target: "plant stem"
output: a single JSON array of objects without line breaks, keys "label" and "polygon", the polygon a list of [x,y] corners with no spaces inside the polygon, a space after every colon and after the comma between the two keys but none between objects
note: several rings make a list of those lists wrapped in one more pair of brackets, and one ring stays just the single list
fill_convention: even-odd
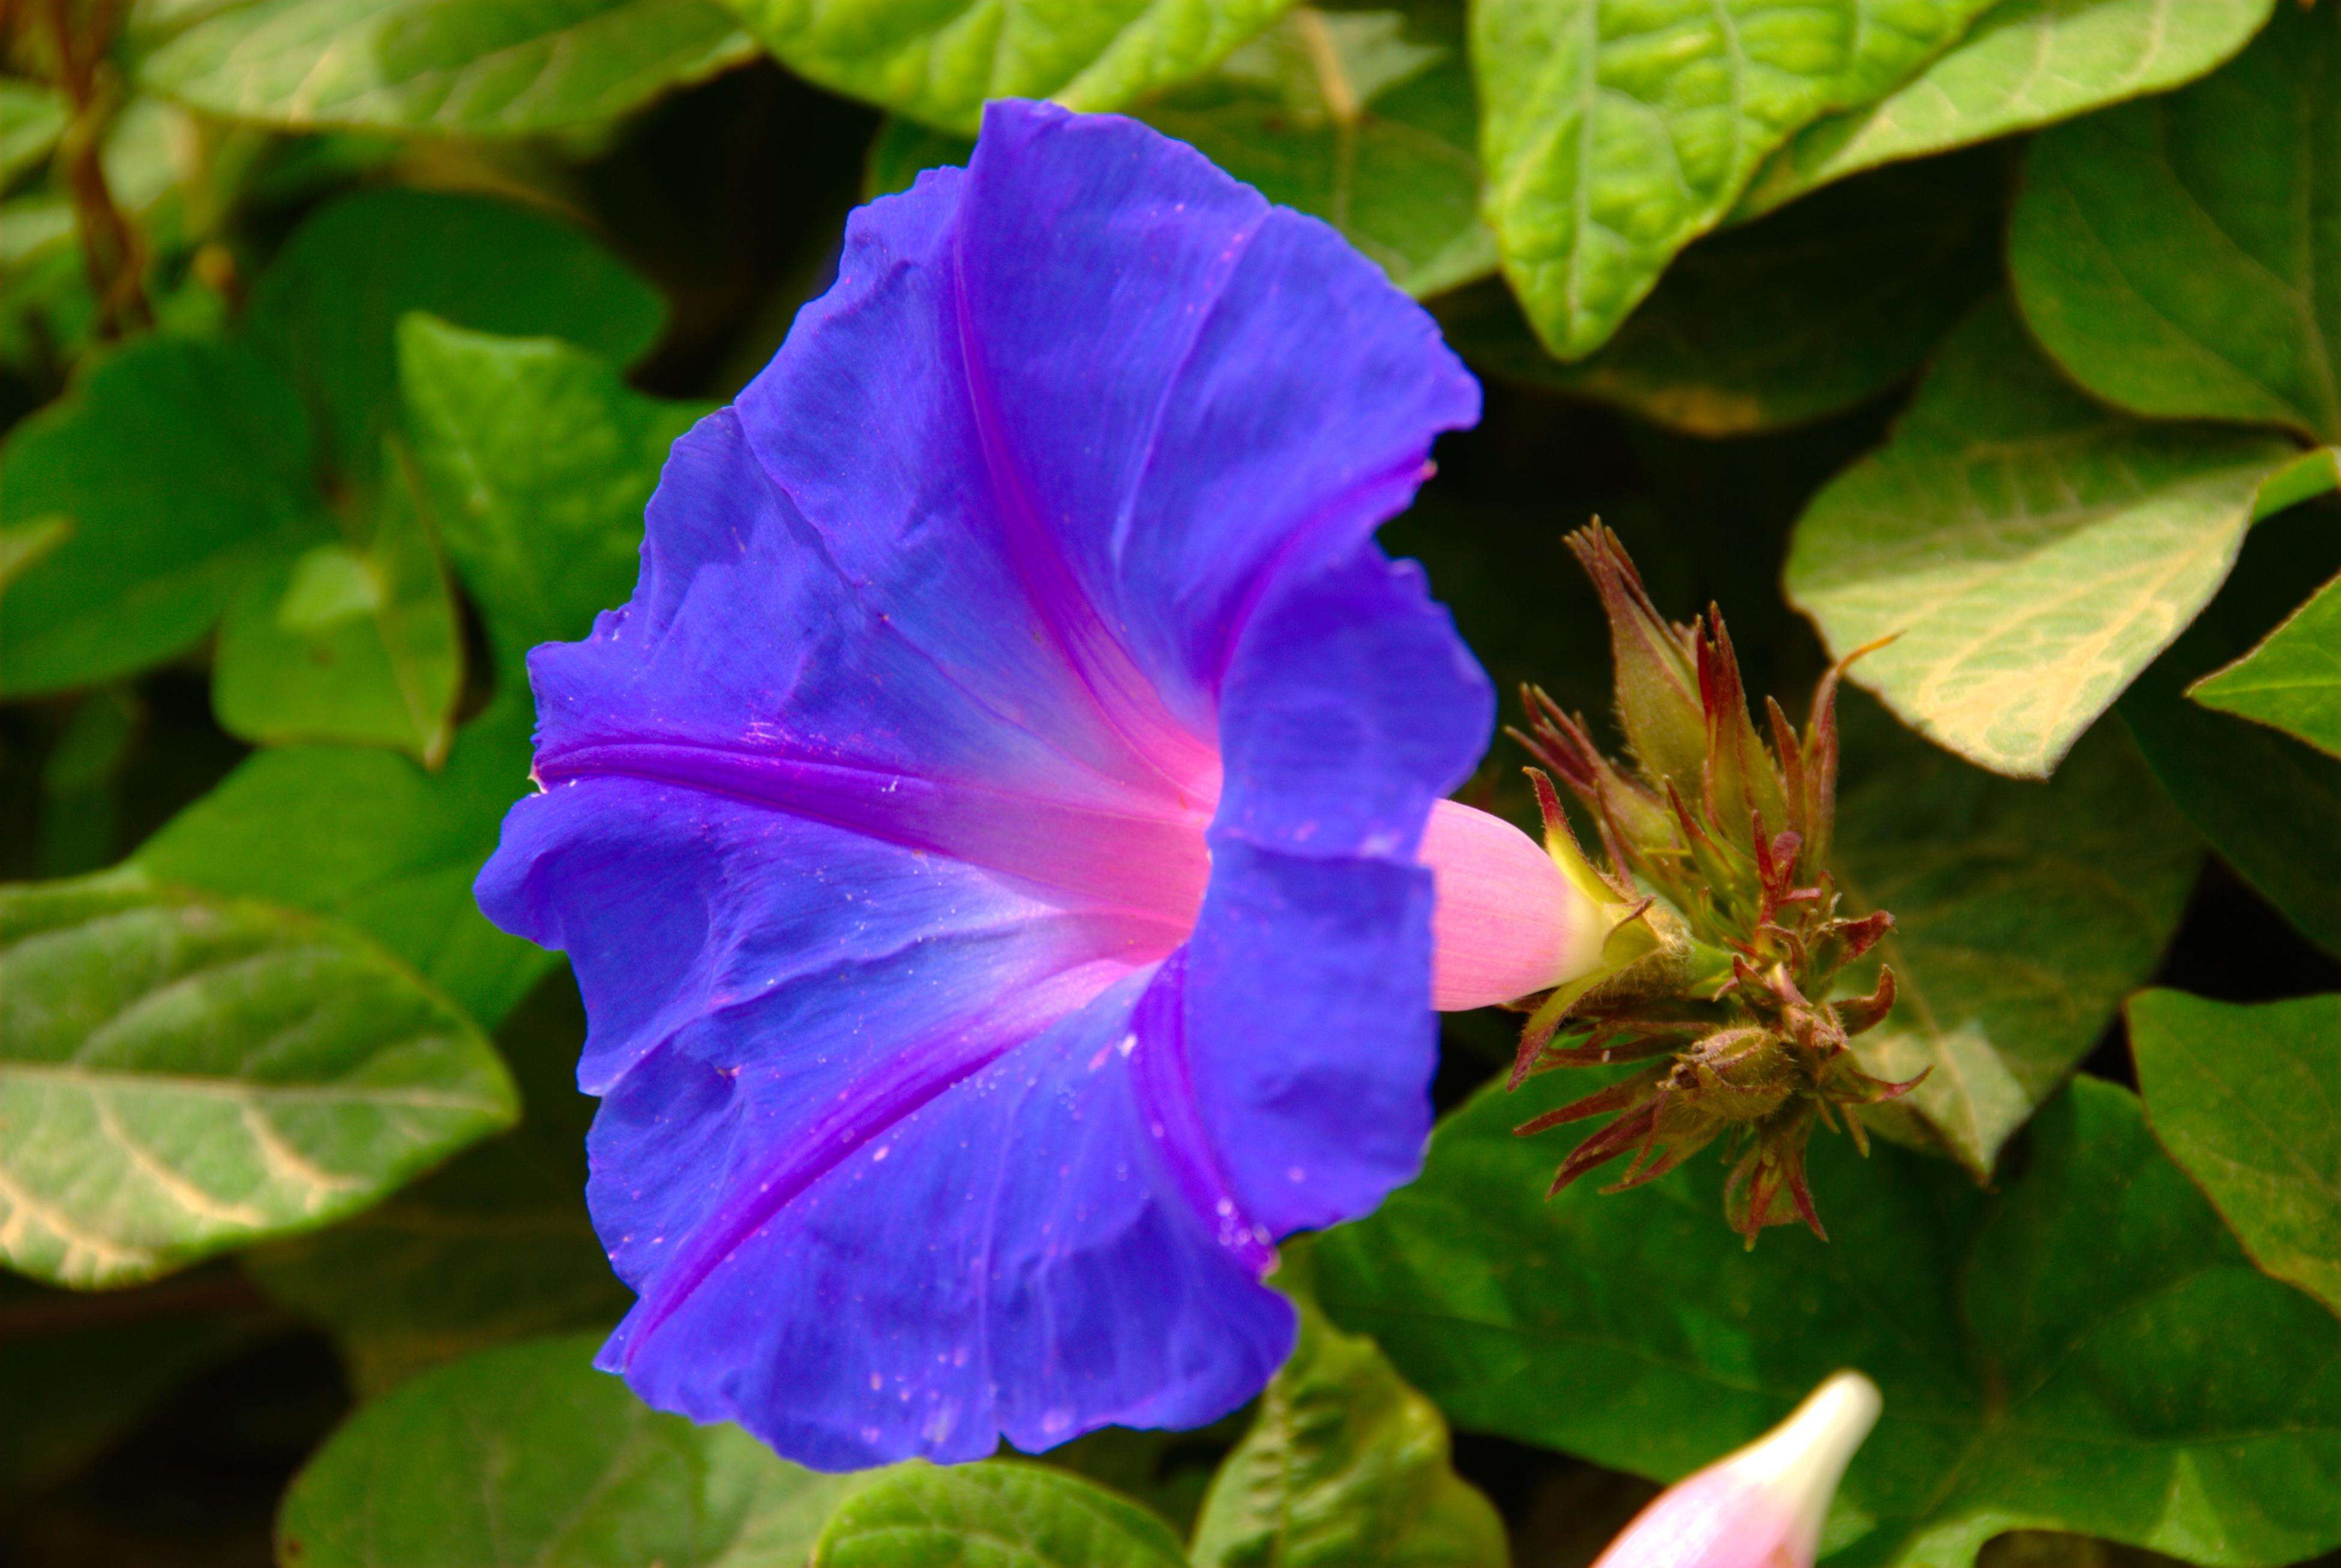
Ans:
[{"label": "plant stem", "polygon": [[103,163],[105,133],[111,118],[110,84],[104,76],[105,56],[119,18],[120,0],[92,0],[85,11],[86,27],[75,28],[74,0],[47,0],[47,13],[56,55],[58,81],[68,103],[70,116],[58,155],[75,209],[85,264],[95,305],[95,327],[101,339],[117,339],[127,325],[151,329],[154,320],[144,289],[144,242],[113,198]]}]

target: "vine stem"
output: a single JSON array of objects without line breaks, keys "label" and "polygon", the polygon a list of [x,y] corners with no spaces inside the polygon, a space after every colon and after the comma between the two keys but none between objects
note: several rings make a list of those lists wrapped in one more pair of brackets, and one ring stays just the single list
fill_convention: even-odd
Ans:
[{"label": "vine stem", "polygon": [[103,66],[119,16],[121,0],[92,0],[86,9],[87,27],[75,27],[75,0],[46,0],[46,12],[55,50],[59,84],[66,98],[71,116],[60,147],[60,162],[73,202],[85,264],[96,309],[95,324],[101,339],[118,339],[126,324],[151,329],[154,320],[144,289],[144,245],[140,235],[114,199],[103,164],[104,138],[112,105]]}]

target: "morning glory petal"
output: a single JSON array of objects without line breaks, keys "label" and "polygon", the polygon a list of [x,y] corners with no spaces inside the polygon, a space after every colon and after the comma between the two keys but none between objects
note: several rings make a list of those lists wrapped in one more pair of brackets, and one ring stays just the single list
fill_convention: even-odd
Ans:
[{"label": "morning glory petal", "polygon": [[750,388],[678,442],[648,512],[641,584],[584,641],[535,651],[539,794],[515,807],[478,890],[492,918],[573,957],[592,1020],[580,1083],[599,1096],[588,1199],[615,1267],[639,1297],[601,1361],[659,1406],[743,1424],[789,1457],[828,1469],[1046,1446],[1102,1425],[1208,1423],[1255,1393],[1290,1347],[1291,1313],[1264,1281],[1282,1236],[1362,1213],[1416,1168],[1429,1125],[1434,873],[1417,855],[1431,805],[1469,771],[1492,727],[1489,685],[1413,567],[1387,561],[1370,532],[1411,497],[1436,435],[1476,418],[1479,393],[1425,313],[1322,224],[1280,209],[1134,121],[995,104],[967,171],[939,171],[852,217],[836,281]]}]

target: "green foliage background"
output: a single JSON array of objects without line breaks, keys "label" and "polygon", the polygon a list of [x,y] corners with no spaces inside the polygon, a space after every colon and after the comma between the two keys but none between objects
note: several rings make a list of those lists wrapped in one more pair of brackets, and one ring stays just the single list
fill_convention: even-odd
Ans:
[{"label": "green foliage background", "polygon": [[[1760,1432],[1835,1367],[1861,1366],[1887,1394],[1823,1543],[1843,1565],[2289,1564],[2341,1550],[2341,12],[2331,0],[31,0],[0,10],[0,1563],[349,1565],[1575,1568],[1654,1490]],[[643,505],[672,440],[757,370],[823,278],[849,206],[963,155],[984,99],[1007,94],[1132,113],[1341,233],[1434,311],[1491,396],[1390,543],[1420,558],[1501,686],[1534,679],[1574,708],[1605,708],[1605,635],[1559,541],[1597,511],[1625,535],[1669,613],[1722,603],[1755,688],[1790,694],[1857,649],[1838,854],[1853,897],[1893,910],[1901,1007],[1861,1048],[1884,1077],[1928,1073],[1868,1162],[1824,1137],[1814,1167],[1833,1240],[1778,1234],[1750,1254],[1717,1220],[1711,1160],[1630,1196],[1541,1197],[1555,1153],[1509,1133],[1550,1095],[1482,1087],[1509,1050],[1501,1017],[1451,1019],[1425,1174],[1373,1216],[1287,1250],[1303,1345],[1252,1410],[1202,1434],[1102,1433],[1048,1455],[838,1479],[795,1470],[741,1434],[651,1412],[587,1362],[623,1305],[583,1211],[582,1013],[563,967],[477,915],[469,883],[528,773],[527,649],[579,634],[632,589]],[[1515,758],[1498,746],[1473,798],[1525,816]]]}]

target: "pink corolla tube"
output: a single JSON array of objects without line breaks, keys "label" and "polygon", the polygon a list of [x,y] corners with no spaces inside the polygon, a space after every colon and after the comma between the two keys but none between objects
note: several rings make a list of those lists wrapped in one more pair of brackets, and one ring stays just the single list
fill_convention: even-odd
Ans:
[{"label": "pink corolla tube", "polygon": [[1432,808],[1418,856],[1434,875],[1432,1001],[1439,1011],[1459,1010],[1511,1001],[1589,974],[1599,965],[1610,922],[1594,900],[1570,883],[1548,850],[1506,819],[1453,800],[1439,800]]},{"label": "pink corolla tube", "polygon": [[1875,1424],[1882,1405],[1879,1392],[1869,1379],[1856,1372],[1840,1372],[1827,1381],[1779,1425],[1761,1438],[1674,1484],[1639,1514],[1596,1563],[1595,1568],[1811,1568],[1824,1520],[1845,1468]]}]

